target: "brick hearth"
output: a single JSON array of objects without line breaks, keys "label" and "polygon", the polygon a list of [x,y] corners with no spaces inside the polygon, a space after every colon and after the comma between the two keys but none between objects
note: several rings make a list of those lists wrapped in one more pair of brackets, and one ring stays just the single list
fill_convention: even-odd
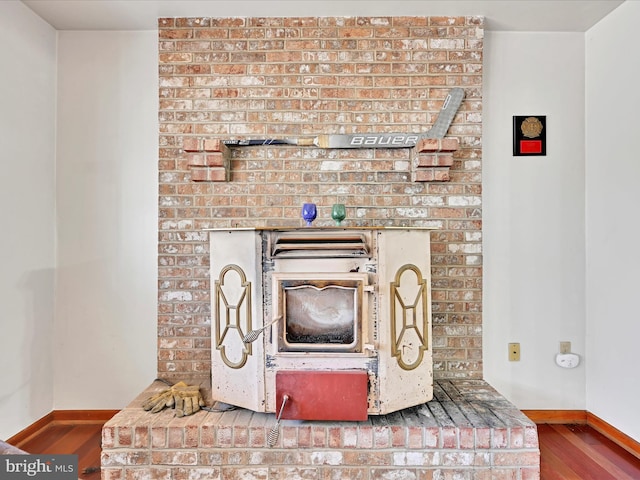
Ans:
[{"label": "brick hearth", "polygon": [[300,479],[419,480],[433,479],[530,480],[539,478],[539,452],[536,426],[514,406],[483,380],[468,379],[435,381],[434,401],[385,416],[371,416],[365,422],[316,422],[285,420],[281,421],[278,442],[274,447],[267,446],[267,436],[275,423],[275,416],[241,409],[224,412],[202,412],[178,419],[170,409],[154,415],[144,411],[140,405],[149,395],[166,387],[163,383],[155,382],[104,426],[103,430],[102,479],[231,480],[247,479],[282,480]]}]

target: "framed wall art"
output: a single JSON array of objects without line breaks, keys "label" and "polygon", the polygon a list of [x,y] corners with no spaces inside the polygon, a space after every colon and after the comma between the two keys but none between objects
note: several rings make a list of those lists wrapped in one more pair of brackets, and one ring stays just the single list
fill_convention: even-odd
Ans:
[{"label": "framed wall art", "polygon": [[527,116],[513,116],[513,156],[546,156],[546,116],[537,116],[529,115]]}]

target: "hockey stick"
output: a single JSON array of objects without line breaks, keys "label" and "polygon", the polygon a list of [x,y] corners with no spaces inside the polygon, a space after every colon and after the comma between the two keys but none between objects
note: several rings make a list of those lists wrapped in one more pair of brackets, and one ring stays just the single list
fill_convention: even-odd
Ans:
[{"label": "hockey stick", "polygon": [[435,122],[428,132],[422,133],[379,133],[357,134],[337,134],[321,135],[311,138],[256,139],[242,140],[225,140],[224,144],[230,147],[236,146],[279,145],[313,146],[324,148],[407,148],[414,147],[420,139],[429,138],[442,139],[446,134],[464,97],[464,90],[460,88],[454,88],[449,93],[446,98]]}]

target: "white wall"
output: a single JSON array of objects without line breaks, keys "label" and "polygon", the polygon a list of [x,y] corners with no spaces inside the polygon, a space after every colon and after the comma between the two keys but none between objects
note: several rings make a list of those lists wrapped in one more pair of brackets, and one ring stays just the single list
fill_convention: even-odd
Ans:
[{"label": "white wall", "polygon": [[[485,378],[521,409],[585,409],[585,368],[589,357],[576,369],[568,370],[556,366],[554,360],[560,341],[571,341],[574,352],[585,356],[585,301],[584,184],[584,36],[578,33],[523,33],[487,32],[485,36],[483,126],[484,341],[483,348]],[[513,115],[547,115],[547,155],[539,157],[513,157],[512,152],[512,119]],[[508,362],[508,342],[519,342],[521,346],[521,362]]]},{"label": "white wall", "polygon": [[79,32],[59,31],[58,50],[58,127],[57,164],[58,285],[55,314],[56,328],[54,339],[55,384],[55,409],[110,409],[123,407],[156,377],[156,361],[157,167],[158,121],[157,32]]},{"label": "white wall", "polygon": [[587,180],[586,184],[587,214],[587,352],[588,358],[586,403],[588,410],[634,438],[640,441],[640,415],[637,408],[640,395],[639,359],[640,315],[637,302],[640,291],[640,255],[636,252],[640,229],[640,159],[638,153],[640,98],[638,83],[640,76],[640,56],[635,42],[637,22],[640,18],[640,2],[626,2],[587,33],[586,79],[587,89]]},{"label": "white wall", "polygon": [[1,162],[0,213],[2,265],[0,271],[0,438],[5,439],[50,412],[53,404],[53,375],[51,341],[53,321],[55,249],[55,199],[54,188],[56,31],[18,1],[1,1],[0,7],[0,63],[2,70],[0,77],[0,158]]}]

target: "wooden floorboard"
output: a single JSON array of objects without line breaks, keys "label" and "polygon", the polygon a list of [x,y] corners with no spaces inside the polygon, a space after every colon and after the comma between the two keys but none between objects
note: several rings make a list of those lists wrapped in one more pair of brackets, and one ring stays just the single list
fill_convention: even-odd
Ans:
[{"label": "wooden floorboard", "polygon": [[581,425],[539,424],[538,428],[541,456],[541,480],[640,480],[640,460],[589,426]]},{"label": "wooden floorboard", "polygon": [[73,454],[78,455],[78,464],[79,478],[86,480],[100,480],[101,431],[103,423],[82,423],[78,424],[68,423],[54,423],[46,427],[37,434],[21,444],[20,448],[28,453],[37,454]]},{"label": "wooden floorboard", "polygon": [[[588,425],[539,424],[538,428],[541,454],[541,480],[640,480],[640,459],[625,450]],[[101,423],[78,423],[54,422],[26,441],[17,446],[30,453],[78,454],[80,478],[84,480],[100,480]]]},{"label": "wooden floorboard", "polygon": [[75,427],[72,425],[60,424],[50,424],[27,441],[19,443],[16,446],[30,453],[46,454],[49,453],[69,453],[67,452],[52,451],[48,448],[57,442],[71,431]]},{"label": "wooden floorboard", "polygon": [[580,480],[580,478],[559,456],[555,454],[554,450],[545,444],[540,445],[541,459],[541,479],[548,480]]}]

